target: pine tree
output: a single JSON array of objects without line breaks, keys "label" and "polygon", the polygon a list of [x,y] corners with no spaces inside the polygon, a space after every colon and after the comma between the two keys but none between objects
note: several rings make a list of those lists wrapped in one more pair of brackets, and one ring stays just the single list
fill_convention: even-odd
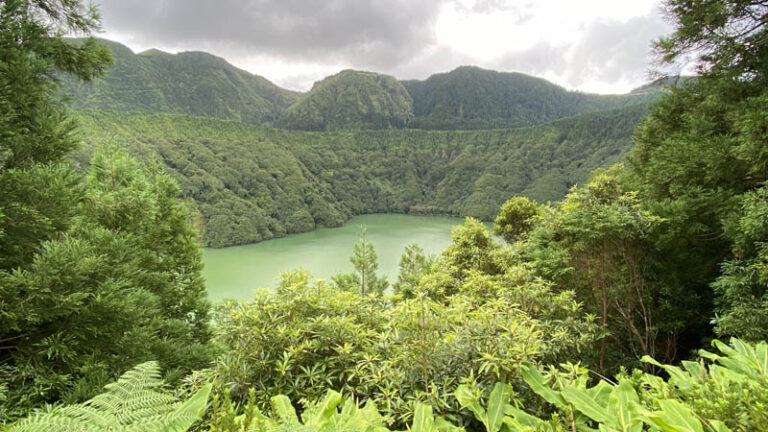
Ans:
[{"label": "pine tree", "polygon": [[75,0],[12,0],[0,2],[0,164],[0,363],[0,375],[5,401],[0,420],[14,419],[47,402],[84,400],[129,366],[150,359],[160,359],[167,377],[174,378],[191,369],[206,366],[211,358],[209,310],[200,273],[200,253],[185,209],[178,199],[178,186],[164,174],[143,168],[130,158],[108,150],[96,155],[87,179],[74,169],[66,155],[80,143],[75,125],[58,96],[54,74],[68,73],[85,80],[99,76],[111,60],[107,50],[92,39],[71,43],[60,36],[67,33],[87,33],[98,28],[98,14]]},{"label": "pine tree", "polygon": [[656,43],[657,51],[665,62],[694,59],[697,63],[699,75],[693,82],[670,92],[652,111],[635,136],[636,146],[630,157],[632,177],[629,187],[638,191],[649,209],[666,220],[653,249],[658,251],[658,266],[651,271],[672,292],[685,286],[686,297],[675,296],[675,305],[680,314],[672,314],[685,330],[676,352],[685,353],[712,337],[712,321],[720,334],[760,339],[768,333],[768,309],[764,246],[768,240],[765,215],[754,204],[765,199],[763,189],[768,178],[768,137],[765,126],[768,121],[768,8],[765,2],[742,0],[666,0],[667,13],[675,22],[675,32]]},{"label": "pine tree", "polygon": [[0,114],[0,215],[0,271],[28,265],[40,244],[66,229],[78,200],[77,178],[61,166],[63,157],[76,146],[75,125],[68,117],[65,109],[57,97],[51,70],[55,69],[87,79],[100,75],[111,60],[109,52],[89,38],[79,46],[69,45],[60,35],[66,32],[87,33],[99,27],[95,10],[86,10],[76,1],[11,0],[0,3]]},{"label": "pine tree", "polygon": [[370,294],[376,294],[380,295],[387,289],[388,285],[386,278],[377,274],[379,265],[377,255],[372,244],[366,240],[367,227],[361,225],[361,229],[358,235],[358,240],[353,247],[353,253],[350,260],[355,269],[355,273],[333,275],[333,280],[339,288],[347,290],[356,290],[364,296]]},{"label": "pine tree", "polygon": [[401,295],[406,298],[410,298],[414,297],[420,281],[421,277],[427,274],[434,259],[426,257],[422,248],[417,243],[412,243],[407,245],[399,263],[399,269],[398,280],[393,287],[395,293]]}]

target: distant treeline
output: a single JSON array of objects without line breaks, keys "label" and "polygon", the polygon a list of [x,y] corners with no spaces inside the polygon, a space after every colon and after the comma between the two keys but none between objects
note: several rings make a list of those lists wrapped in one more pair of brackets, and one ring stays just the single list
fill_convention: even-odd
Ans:
[{"label": "distant treeline", "polygon": [[173,113],[240,121],[254,125],[309,131],[408,129],[469,130],[527,127],[573,116],[655,102],[661,96],[663,88],[677,82],[653,82],[627,95],[598,95],[571,91],[545,80],[519,73],[498,72],[471,66],[462,66],[450,72],[432,75],[426,80],[399,81],[394,77],[373,72],[346,70],[317,82],[308,93],[300,93],[283,89],[263,77],[238,69],[221,58],[202,52],[185,52],[173,54],[152,50],[137,54],[119,43],[104,41],[116,60],[101,80],[84,82],[62,75],[63,93],[70,97],[72,106],[79,110],[95,110],[115,112]]},{"label": "distant treeline", "polygon": [[573,185],[584,182],[592,169],[619,161],[632,146],[630,136],[648,108],[638,106],[559,120],[549,124],[509,130],[451,131],[396,130],[323,133],[290,131],[255,127],[237,122],[170,114],[111,114],[103,112],[82,113],[79,119],[88,143],[75,157],[84,165],[94,147],[113,144],[127,149],[140,160],[160,163],[180,185],[183,196],[193,204],[206,246],[219,247],[250,243],[322,227],[339,226],[354,214],[386,212],[470,216],[488,220],[496,215],[502,202],[519,194],[543,202],[561,199]]}]

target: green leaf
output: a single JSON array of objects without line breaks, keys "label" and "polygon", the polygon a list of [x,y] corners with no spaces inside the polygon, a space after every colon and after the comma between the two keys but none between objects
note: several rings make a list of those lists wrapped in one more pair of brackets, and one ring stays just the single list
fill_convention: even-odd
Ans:
[{"label": "green leaf", "polygon": [[600,381],[598,384],[591,388],[587,389],[587,393],[591,399],[595,400],[596,403],[601,406],[607,406],[609,402],[610,397],[616,387],[609,384],[605,381]]},{"label": "green leaf", "polygon": [[460,385],[457,389],[454,394],[456,398],[462,407],[473,412],[477,420],[485,424],[486,414],[482,407],[470,388],[465,385]]},{"label": "green leaf", "polygon": [[509,385],[502,383],[496,383],[491,393],[488,405],[486,426],[489,432],[497,432],[500,430],[504,416],[505,409],[508,404],[511,393]]},{"label": "green leaf", "polygon": [[521,368],[520,372],[522,377],[532,390],[546,401],[556,406],[561,409],[567,409],[567,403],[560,393],[552,389],[546,384],[543,376],[536,366],[530,364],[525,367]]},{"label": "green leaf", "polygon": [[655,426],[665,432],[704,432],[703,427],[690,408],[675,400],[658,400],[658,404],[661,410],[657,411],[643,413],[644,421],[651,426]]},{"label": "green leaf", "polygon": [[593,420],[604,424],[608,419],[608,415],[604,407],[599,406],[594,400],[587,396],[585,390],[569,387],[565,387],[561,392],[566,401],[572,405],[575,409],[584,414]]},{"label": "green leaf", "polygon": [[[505,408],[505,414],[512,417],[519,425],[524,426],[535,427],[543,425],[544,421],[519,409],[518,409],[513,406],[508,404]],[[507,424],[506,419],[505,420],[505,424]]]},{"label": "green leaf", "polygon": [[434,420],[431,406],[421,403],[417,403],[414,416],[413,423],[411,429],[412,432],[433,432],[434,426]]},{"label": "green leaf", "polygon": [[506,432],[528,432],[531,430],[530,426],[524,425],[520,423],[517,419],[513,419],[509,417],[505,417],[503,420],[503,425]]},{"label": "green leaf", "polygon": [[720,421],[716,420],[709,420],[709,425],[714,432],[732,432],[730,428],[728,428],[725,424]]},{"label": "green leaf", "polygon": [[637,431],[642,431],[642,421],[632,414],[639,402],[639,398],[631,384],[627,381],[623,381],[617,386],[613,386],[613,390],[610,395],[607,406],[607,412],[610,422],[605,422],[624,432]]},{"label": "green leaf", "polygon": [[441,417],[435,417],[435,426],[438,432],[465,432],[464,428],[456,426]]},{"label": "green leaf", "polygon": [[273,410],[278,417],[280,418],[281,422],[287,425],[300,425],[299,420],[289,398],[284,395],[277,395],[270,399]]},{"label": "green leaf", "polygon": [[342,400],[341,394],[332,390],[329,390],[321,401],[315,406],[311,410],[312,415],[306,419],[305,424],[310,425],[316,425],[321,426],[329,422],[335,413],[338,406]]}]

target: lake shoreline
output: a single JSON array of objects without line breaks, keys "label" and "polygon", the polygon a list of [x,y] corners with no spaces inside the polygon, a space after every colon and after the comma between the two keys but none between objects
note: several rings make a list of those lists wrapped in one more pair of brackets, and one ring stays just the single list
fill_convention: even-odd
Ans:
[{"label": "lake shoreline", "polygon": [[322,227],[309,232],[297,233],[256,243],[220,248],[204,248],[203,253],[204,268],[203,275],[207,282],[209,297],[213,302],[231,298],[241,300],[250,298],[257,288],[273,288],[281,272],[302,268],[311,272],[315,277],[327,279],[333,274],[352,271],[352,266],[349,259],[361,225],[367,226],[366,238],[374,247],[379,258],[381,273],[385,275],[391,284],[396,281],[400,257],[406,245],[416,242],[428,254],[439,254],[450,242],[450,233],[453,226],[463,224],[464,218],[442,216],[379,213],[354,216],[340,227],[328,228]]}]

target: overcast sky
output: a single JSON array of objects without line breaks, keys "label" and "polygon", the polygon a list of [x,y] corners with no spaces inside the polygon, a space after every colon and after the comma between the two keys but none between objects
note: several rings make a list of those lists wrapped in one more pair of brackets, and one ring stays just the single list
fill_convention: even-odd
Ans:
[{"label": "overcast sky", "polygon": [[545,78],[570,89],[602,93],[624,93],[646,82],[648,69],[651,64],[650,42],[660,36],[669,33],[672,28],[662,19],[659,0],[95,0],[100,6],[104,27],[103,37],[124,43],[137,52],[152,48],[173,52],[193,50],[204,51],[223,57],[238,67],[263,76],[286,88],[305,91],[317,80],[347,68],[387,73],[402,79],[423,79],[434,73],[446,72],[462,65],[473,65],[496,70],[521,72]]}]

